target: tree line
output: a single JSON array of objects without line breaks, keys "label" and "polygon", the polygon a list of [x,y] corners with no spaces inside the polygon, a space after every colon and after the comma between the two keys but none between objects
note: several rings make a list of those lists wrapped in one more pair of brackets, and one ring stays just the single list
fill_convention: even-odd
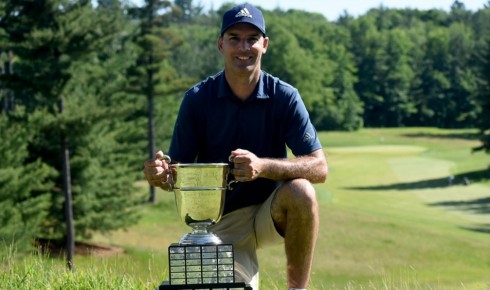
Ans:
[{"label": "tree line", "polygon": [[[95,232],[108,232],[134,224],[138,218],[138,208],[149,201],[155,203],[155,190],[150,188],[150,194],[139,194],[134,182],[143,178],[141,162],[160,148],[165,150],[168,146],[180,101],[185,90],[198,81],[221,70],[224,65],[216,48],[222,13],[234,4],[230,3],[208,11],[191,0],[147,0],[140,6],[117,0],[0,0],[0,182],[0,244],[16,243],[18,248],[27,248],[39,237],[65,240],[69,249],[75,238],[87,238]],[[382,6],[373,8],[363,15],[354,17],[346,13],[335,20],[328,20],[323,15],[299,10],[264,10],[270,46],[263,60],[263,69],[298,88],[318,130],[357,130],[364,127],[432,126],[444,128],[480,128],[481,145],[478,149],[490,151],[490,0],[477,11],[466,10],[463,1],[455,1],[448,10],[389,9]]]}]

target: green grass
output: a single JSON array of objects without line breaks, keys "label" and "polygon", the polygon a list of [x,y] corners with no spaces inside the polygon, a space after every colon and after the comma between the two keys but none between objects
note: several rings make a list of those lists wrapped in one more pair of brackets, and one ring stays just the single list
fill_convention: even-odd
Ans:
[{"label": "green grass", "polygon": [[[358,132],[321,132],[320,137],[328,155],[330,174],[327,183],[316,186],[320,203],[321,224],[310,289],[490,289],[490,176],[487,169],[490,162],[490,155],[470,152],[478,143],[474,130],[444,130],[429,128],[407,128],[403,129],[365,129]],[[124,248],[124,254],[101,257],[75,256],[76,273],[67,272],[61,259],[38,256],[20,257],[14,253],[2,259],[0,289],[154,289],[166,277],[167,247],[189,230],[178,219],[172,194],[158,191],[158,205],[148,205],[141,208],[142,218],[139,224],[125,231],[117,231],[108,236],[95,235],[92,242]],[[261,270],[261,289],[286,289],[284,252],[281,246],[259,251]],[[448,186],[449,175],[455,176],[454,186]],[[469,186],[462,185],[464,176],[472,182]],[[142,181],[142,191],[147,186]]]}]

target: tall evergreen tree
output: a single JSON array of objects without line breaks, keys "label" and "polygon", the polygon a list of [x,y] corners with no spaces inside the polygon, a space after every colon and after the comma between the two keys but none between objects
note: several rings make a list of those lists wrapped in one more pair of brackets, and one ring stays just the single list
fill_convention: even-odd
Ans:
[{"label": "tall evergreen tree", "polygon": [[354,85],[357,81],[353,57],[349,51],[342,46],[337,46],[335,50],[334,49],[335,55],[331,58],[335,62],[336,68],[334,71],[334,79],[332,85],[335,97],[336,106],[332,109],[331,106],[327,106],[321,109],[326,110],[326,117],[331,120],[323,126],[330,124],[330,126],[324,129],[354,131],[363,127],[363,121],[362,117],[363,111],[363,105],[354,89]]},{"label": "tall evergreen tree", "polygon": [[[12,73],[13,63],[14,59],[14,55],[12,51],[6,47],[8,47],[5,36],[5,32],[0,26],[0,79],[2,79],[4,75],[8,75]],[[12,111],[14,106],[14,97],[13,93],[0,83],[0,112],[5,111]],[[5,16],[5,5],[4,1],[0,1],[0,19],[3,19]]]},{"label": "tall evergreen tree", "polygon": [[[137,178],[127,157],[121,158],[124,144],[118,141],[128,139],[122,134],[130,134],[130,129],[123,133],[120,124],[132,115],[126,103],[128,99],[117,92],[124,88],[124,71],[131,62],[131,54],[126,52],[128,48],[124,43],[124,35],[129,34],[126,23],[120,16],[109,17],[109,11],[113,11],[112,15],[122,15],[122,9],[114,10],[93,9],[90,1],[45,0],[35,1],[14,1],[4,0],[6,4],[5,17],[0,20],[0,27],[5,30],[9,46],[18,56],[19,60],[15,65],[15,73],[9,76],[5,84],[23,96],[21,100],[29,114],[44,114],[30,144],[28,161],[40,158],[58,171],[60,178],[54,179],[51,211],[43,223],[43,234],[52,238],[64,238],[67,243],[67,262],[71,266],[75,236],[86,236],[96,230],[109,230],[119,228],[134,222],[134,209],[135,201],[132,195],[132,183]],[[66,220],[60,219],[63,208],[66,212]],[[72,196],[73,213],[69,210]],[[59,194],[61,188],[65,198]]]},{"label": "tall evergreen tree", "polygon": [[472,12],[468,10],[467,10],[465,5],[462,1],[456,0],[455,0],[451,6],[450,9],[449,20],[454,23],[454,22],[458,23],[468,23],[470,20],[472,16]]},{"label": "tall evergreen tree", "polygon": [[[155,111],[155,102],[156,98],[170,95],[181,89],[180,82],[175,71],[171,66],[169,62],[171,51],[177,48],[181,44],[181,39],[169,25],[173,19],[177,19],[182,10],[178,9],[171,1],[163,0],[145,0],[143,7],[133,7],[130,12],[140,23],[140,31],[136,38],[135,43],[140,47],[140,51],[137,62],[131,70],[131,92],[146,97],[147,104],[148,130],[148,158],[153,158],[157,148],[156,144]],[[154,187],[150,186],[150,190],[149,202],[156,203],[156,192]],[[166,122],[160,125],[170,129],[171,125]]]},{"label": "tall evergreen tree", "polygon": [[[343,122],[337,118],[339,114],[329,115],[332,111],[340,111],[335,100],[335,95],[331,86],[334,79],[333,72],[334,68],[329,57],[330,47],[323,46],[324,38],[334,37],[333,27],[321,15],[295,10],[285,12],[277,10],[271,17],[268,33],[271,40],[267,53],[263,59],[264,69],[274,75],[298,88],[306,107],[310,112],[313,123],[320,129],[337,127]],[[313,18],[319,20],[312,22]],[[315,33],[322,30],[322,33]]]},{"label": "tall evergreen tree", "polygon": [[475,40],[472,32],[465,23],[453,23],[449,28],[449,59],[450,63],[449,70],[447,74],[451,85],[450,89],[446,92],[446,98],[450,100],[455,106],[448,108],[448,120],[446,120],[447,127],[473,127],[477,118],[476,115],[479,109],[475,97],[477,88],[475,80],[476,69],[471,63],[475,46]]},{"label": "tall evergreen tree", "polygon": [[32,117],[28,118],[21,111],[8,116],[4,111],[0,116],[0,161],[0,207],[0,254],[14,243],[17,250],[21,251],[29,249],[33,241],[41,231],[41,225],[49,213],[49,209],[51,205],[50,193],[53,189],[50,179],[57,173],[46,164],[42,162],[40,158],[31,162],[27,162],[28,156],[27,146],[31,140],[38,120]]},{"label": "tall evergreen tree", "polygon": [[199,16],[202,14],[204,7],[200,4],[195,4],[194,5],[193,0],[175,0],[173,1],[175,5],[175,6],[181,10],[180,16],[178,18],[178,22],[181,23],[189,23],[195,20],[195,17]]},{"label": "tall evergreen tree", "polygon": [[409,126],[429,126],[428,119],[426,108],[427,108],[426,103],[427,96],[423,94],[421,90],[422,76],[424,70],[425,58],[424,60],[425,52],[425,48],[427,40],[426,35],[426,23],[420,19],[421,15],[425,15],[421,11],[415,13],[410,20],[411,26],[406,29],[406,33],[410,43],[410,48],[408,51],[408,58],[407,62],[411,69],[410,89],[408,93],[411,105],[414,112],[405,119],[404,125]]},{"label": "tall evergreen tree", "polygon": [[352,42],[356,44],[352,46],[352,51],[355,57],[355,61],[357,69],[357,77],[358,81],[355,85],[355,89],[364,105],[364,113],[363,118],[365,126],[382,126],[383,110],[384,101],[383,94],[381,90],[384,74],[382,72],[387,70],[383,61],[386,56],[384,50],[386,40],[384,35],[377,30],[376,23],[376,18],[372,15],[361,16],[351,27]]},{"label": "tall evergreen tree", "polygon": [[[480,142],[481,140],[481,145],[475,148],[476,151],[483,150],[488,153],[490,153],[490,35],[488,35],[486,41],[486,47],[478,54],[480,63],[478,74],[478,80],[479,90],[478,99],[481,109],[478,120],[477,125],[480,131],[479,136]],[[489,3],[488,9],[490,12],[490,1]]]},{"label": "tall evergreen tree", "polygon": [[422,67],[420,77],[421,80],[418,88],[420,91],[420,101],[418,104],[419,117],[423,122],[427,126],[446,127],[447,114],[447,108],[451,106],[446,97],[446,91],[451,87],[447,74],[449,67],[449,35],[446,29],[439,27],[438,28],[428,27],[428,34],[424,49],[424,54]]},{"label": "tall evergreen tree", "polygon": [[219,25],[216,23],[210,23],[206,24],[200,23],[190,23],[186,25],[173,24],[172,27],[183,40],[178,49],[172,51],[170,62],[172,66],[181,78],[187,78],[190,83],[194,83],[218,72],[223,69],[223,62],[216,45],[216,41],[219,35]]},{"label": "tall evergreen tree", "polygon": [[415,107],[410,95],[410,88],[411,82],[414,77],[414,73],[410,65],[410,57],[409,53],[413,48],[411,43],[405,31],[399,28],[395,28],[387,32],[387,41],[385,49],[385,54],[384,61],[386,69],[379,81],[382,87],[384,103],[383,110],[384,119],[383,126],[397,127],[406,125],[406,121],[411,115],[415,113]]},{"label": "tall evergreen tree", "polygon": [[[479,149],[484,149],[487,153],[490,152],[490,28],[486,31],[488,32],[486,42],[486,51],[483,55],[483,59],[481,63],[481,74],[483,78],[483,87],[481,90],[480,98],[481,106],[481,115],[479,127],[480,129],[480,140],[482,141],[482,145]],[[487,16],[487,19],[490,19],[490,0],[485,4],[485,8],[484,10]]]}]

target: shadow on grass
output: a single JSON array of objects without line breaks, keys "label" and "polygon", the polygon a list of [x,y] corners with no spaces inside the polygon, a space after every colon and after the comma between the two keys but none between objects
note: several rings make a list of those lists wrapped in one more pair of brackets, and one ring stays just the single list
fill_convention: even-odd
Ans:
[{"label": "shadow on grass", "polygon": [[460,227],[463,229],[477,232],[486,234],[490,234],[490,224],[482,224],[484,225],[480,225],[471,227]]},{"label": "shadow on grass", "polygon": [[352,187],[346,187],[346,189],[355,190],[404,190],[425,189],[447,187],[453,185],[466,185],[473,182],[481,182],[485,181],[490,180],[490,169],[483,169],[483,170],[467,172],[458,174],[451,177],[450,176],[442,178],[430,179],[419,181],[414,182],[400,183],[385,185],[374,186]]},{"label": "shadow on grass", "polygon": [[476,133],[456,133],[444,134],[440,134],[434,133],[436,134],[424,133],[415,133],[403,134],[404,137],[417,138],[428,138],[449,139],[455,139],[474,140],[478,140],[479,136],[479,134],[475,132]]},{"label": "shadow on grass", "polygon": [[459,211],[465,211],[478,214],[490,214],[490,196],[485,198],[480,198],[471,200],[455,201],[449,201],[437,202],[429,204],[431,206],[440,206],[453,209]]},{"label": "shadow on grass", "polygon": [[[447,177],[444,178],[430,179],[414,182],[392,184],[388,185],[357,187],[348,187],[345,189],[358,190],[409,190],[424,189],[448,187],[454,185],[462,185],[473,182],[481,182],[490,180],[490,169],[483,169],[483,170],[467,172],[456,175],[451,178]],[[490,196],[488,197],[469,200],[445,201],[432,203],[428,206],[435,206],[444,207],[453,210],[485,215],[490,213]],[[490,234],[490,224],[479,224],[472,227],[463,227],[464,229],[482,233]]]}]

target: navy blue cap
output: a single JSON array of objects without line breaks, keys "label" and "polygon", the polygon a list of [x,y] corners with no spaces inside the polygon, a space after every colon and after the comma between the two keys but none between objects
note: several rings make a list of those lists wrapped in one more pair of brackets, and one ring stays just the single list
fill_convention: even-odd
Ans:
[{"label": "navy blue cap", "polygon": [[223,18],[221,30],[221,35],[223,35],[226,30],[232,26],[239,23],[248,23],[253,25],[256,27],[265,35],[265,21],[261,11],[257,8],[250,4],[246,3],[235,6],[224,13]]}]

